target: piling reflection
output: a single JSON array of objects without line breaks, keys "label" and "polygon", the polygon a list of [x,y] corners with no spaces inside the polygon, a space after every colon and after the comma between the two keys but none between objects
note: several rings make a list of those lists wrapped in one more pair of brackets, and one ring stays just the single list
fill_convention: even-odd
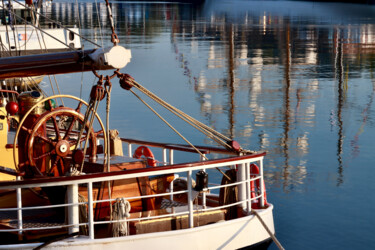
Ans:
[{"label": "piling reflection", "polygon": [[[268,150],[270,155],[268,181],[281,186],[287,191],[294,189],[300,184],[306,181],[308,168],[314,168],[309,161],[317,155],[311,155],[312,135],[317,125],[337,133],[335,156],[337,168],[336,184],[341,185],[344,180],[344,161],[346,130],[347,122],[344,115],[350,90],[348,85],[351,80],[362,78],[362,72],[374,71],[375,45],[375,25],[366,21],[371,12],[362,11],[362,17],[354,20],[346,19],[340,14],[330,12],[326,15],[328,4],[319,13],[319,4],[314,5],[315,9],[306,14],[304,6],[296,6],[295,11],[300,10],[306,16],[302,19],[298,13],[284,13],[275,6],[269,6],[269,11],[249,4],[247,8],[234,10],[223,3],[210,6],[209,2],[199,8],[186,4],[160,3],[156,9],[149,3],[113,3],[113,13],[120,40],[130,48],[146,49],[161,36],[168,36],[172,53],[183,70],[186,83],[193,86],[199,103],[201,114],[209,124],[232,138],[238,138],[247,147],[257,150]],[[77,17],[88,35],[98,40],[108,35],[108,23],[104,23],[106,13],[104,4],[82,3],[76,8],[73,4],[55,3],[48,12],[52,17],[64,23],[77,24]],[[366,104],[357,103],[362,108],[363,124],[368,120],[369,109],[373,101],[374,90]],[[361,127],[350,143],[353,158],[360,153],[359,138]],[[332,98],[329,91],[336,92]],[[272,4],[266,1],[262,6]],[[79,18],[78,13],[86,13]],[[331,84],[333,89],[326,90]]]}]

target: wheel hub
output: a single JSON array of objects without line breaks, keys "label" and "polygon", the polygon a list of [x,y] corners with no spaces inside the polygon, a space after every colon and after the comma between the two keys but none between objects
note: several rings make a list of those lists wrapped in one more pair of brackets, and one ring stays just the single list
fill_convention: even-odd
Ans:
[{"label": "wheel hub", "polygon": [[69,146],[70,148],[69,142],[65,140],[62,140],[57,143],[55,148],[56,150],[57,155],[64,157],[68,155],[70,151],[70,150]]}]

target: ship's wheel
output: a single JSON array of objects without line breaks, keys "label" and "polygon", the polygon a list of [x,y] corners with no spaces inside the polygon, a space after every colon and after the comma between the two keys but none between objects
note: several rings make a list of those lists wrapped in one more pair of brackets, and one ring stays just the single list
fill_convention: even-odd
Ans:
[{"label": "ship's wheel", "polygon": [[[44,99],[35,104],[24,116],[19,125],[14,141],[14,145],[16,144],[19,134],[26,134],[25,144],[19,146],[24,148],[24,152],[20,151],[23,154],[19,163],[17,163],[17,158],[14,153],[14,161],[18,170],[34,175],[47,176],[62,176],[73,166],[79,167],[85,159],[91,160],[95,159],[97,152],[97,137],[102,134],[104,138],[104,147],[106,150],[106,138],[104,126],[99,116],[95,113],[95,119],[93,123],[99,124],[99,130],[95,131],[94,126],[91,126],[89,122],[84,122],[84,115],[80,112],[83,105],[88,106],[86,102],[76,97],[67,95],[56,95]],[[34,109],[39,107],[43,103],[47,104],[48,109],[36,119],[32,126],[28,128],[23,125],[26,119]],[[62,106],[54,108],[51,101],[58,98],[69,98],[78,101],[77,109]]]}]

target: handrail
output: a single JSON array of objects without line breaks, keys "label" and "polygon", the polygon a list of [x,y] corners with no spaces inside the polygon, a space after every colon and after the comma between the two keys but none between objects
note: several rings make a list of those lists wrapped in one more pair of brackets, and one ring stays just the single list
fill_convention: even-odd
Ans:
[{"label": "handrail", "polygon": [[[257,200],[262,205],[264,194],[264,190],[262,185],[257,195],[251,195],[249,184],[258,180],[263,184],[263,159],[266,153],[261,153],[202,161],[161,166],[150,168],[143,168],[126,170],[113,172],[97,173],[75,176],[52,177],[46,178],[0,182],[0,190],[9,189],[14,189],[18,190],[17,197],[21,201],[21,189],[36,187],[67,186],[73,192],[72,195],[77,197],[77,200],[71,199],[71,201],[65,204],[29,207],[22,207],[21,203],[19,207],[3,209],[0,209],[0,212],[7,210],[10,211],[17,211],[21,213],[21,217],[18,218],[18,228],[6,230],[0,230],[0,232],[17,232],[21,233],[30,230],[38,230],[62,228],[67,228],[71,231],[77,230],[78,226],[87,225],[89,230],[89,238],[94,239],[95,232],[94,225],[101,224],[108,224],[122,222],[142,221],[152,219],[166,218],[172,216],[188,216],[189,226],[194,228],[194,217],[195,213],[226,209],[230,207],[241,206],[249,215],[251,212],[251,205],[253,200]],[[94,204],[113,202],[115,198],[111,199],[93,200],[93,183],[151,176],[177,174],[187,174],[187,190],[177,191],[171,190],[160,193],[131,196],[125,198],[129,200],[146,199],[160,197],[172,197],[179,194],[186,194],[188,198],[186,206],[183,210],[178,212],[171,209],[172,213],[143,217],[129,218],[121,220],[115,220],[95,221],[94,216],[95,212],[94,208]],[[237,186],[243,193],[235,203],[216,205],[213,207],[206,207],[206,195],[200,195],[201,203],[198,209],[194,206],[193,201],[195,197],[191,183],[192,179],[192,171],[205,170],[223,167],[228,166],[236,166],[240,177],[235,183],[222,184],[209,183],[208,190],[215,190],[222,188]],[[73,218],[66,224],[43,227],[24,228],[23,223],[23,212],[27,210],[38,209],[61,207],[68,207],[68,213],[77,214],[80,205],[87,205],[88,209],[88,221],[84,223],[80,223],[77,217]],[[86,185],[88,196],[88,202],[78,202],[78,185]],[[260,162],[260,170],[258,175],[254,176],[250,171],[250,163]],[[145,144],[152,146],[169,147],[165,144],[156,143],[154,144]],[[126,141],[133,143],[142,143],[142,141],[130,140]],[[181,148],[177,149],[173,144],[173,149],[181,150]],[[74,191],[72,186],[76,186]]]},{"label": "handrail", "polygon": [[[197,151],[187,144],[164,143],[147,141],[128,138],[120,138],[121,141],[130,144],[134,144],[150,146],[155,147],[182,151],[186,152],[197,153]],[[212,153],[218,153],[230,155],[238,155],[238,153],[233,151],[228,151],[227,149],[223,148],[204,146],[195,145],[196,148],[201,151],[201,153],[205,154]],[[99,134],[98,138],[103,138],[103,136]]]},{"label": "handrail", "polygon": [[[121,140],[122,141],[127,143],[144,145],[163,148],[175,150],[185,151],[186,152],[197,153],[190,145],[184,144],[178,144],[164,143],[145,141],[127,138],[120,138]],[[228,151],[227,149],[214,147],[202,146],[194,146],[204,154],[213,153],[218,153],[232,155],[238,155],[238,153],[236,152]]]},{"label": "handrail", "polygon": [[47,186],[59,186],[68,185],[72,183],[82,184],[91,181],[95,182],[100,181],[117,180],[125,177],[128,178],[148,176],[151,171],[153,175],[163,174],[167,172],[184,172],[184,169],[198,170],[203,167],[206,168],[212,165],[217,165],[218,167],[227,166],[229,162],[234,165],[242,163],[250,159],[254,159],[263,158],[266,154],[265,152],[253,155],[247,155],[235,157],[209,160],[200,162],[186,163],[171,165],[159,166],[151,168],[130,169],[121,171],[111,172],[94,173],[90,174],[75,176],[46,177],[35,179],[28,179],[17,181],[8,181],[0,182],[0,189],[9,189],[19,187],[25,188],[26,187],[40,187],[41,183]]}]

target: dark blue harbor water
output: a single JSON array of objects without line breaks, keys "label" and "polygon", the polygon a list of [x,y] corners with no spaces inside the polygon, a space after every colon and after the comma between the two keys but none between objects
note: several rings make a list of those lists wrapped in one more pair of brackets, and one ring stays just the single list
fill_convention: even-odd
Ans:
[{"label": "dark blue harbor water", "polygon": [[[277,237],[286,249],[375,249],[375,198],[375,161],[373,157],[375,148],[375,6],[338,3],[287,1],[206,0],[203,5],[156,2],[112,2],[116,29],[122,45],[132,50],[132,61],[122,72],[129,73],[139,82],[175,106],[241,143],[242,147],[268,152],[265,164],[266,181],[268,200],[275,205],[274,216]],[[111,111],[111,127],[119,130],[122,137],[185,143],[176,136],[128,92],[114,84]],[[106,19],[104,3],[80,2],[79,9],[73,4],[59,0],[52,4],[45,12],[64,23],[75,24],[82,27],[82,33],[100,43],[109,45],[110,27]],[[67,77],[57,76],[64,93],[79,95],[82,74],[75,74]],[[211,143],[184,124],[166,116],[191,141],[198,144]],[[91,73],[85,73],[83,89],[88,90],[95,80]],[[277,249],[274,243],[269,249]],[[87,90],[82,97],[87,99]]]}]

